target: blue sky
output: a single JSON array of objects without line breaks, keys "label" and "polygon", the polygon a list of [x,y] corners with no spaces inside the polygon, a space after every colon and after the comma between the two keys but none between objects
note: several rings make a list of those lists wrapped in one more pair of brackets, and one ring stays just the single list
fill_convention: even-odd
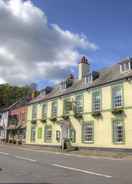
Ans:
[{"label": "blue sky", "polygon": [[55,23],[62,27],[65,31],[65,29],[75,33],[83,33],[87,36],[89,40],[95,43],[99,46],[99,50],[94,52],[87,50],[81,52],[85,54],[93,61],[93,68],[100,68],[111,64],[116,62],[122,58],[126,57],[131,55],[132,45],[132,1],[130,0],[123,1],[119,0],[78,0],[33,0],[34,3],[42,9],[47,14],[48,20],[50,24]]},{"label": "blue sky", "polygon": [[62,81],[70,73],[77,75],[77,64],[82,56],[82,55],[86,55],[91,63],[92,69],[95,70],[109,66],[117,62],[126,57],[131,56],[132,46],[132,23],[132,0],[63,0],[8,0],[10,1],[0,0],[0,84],[5,83],[9,83],[13,85],[22,85],[29,84],[36,81],[39,85],[39,88],[43,88],[47,85],[50,85]]}]

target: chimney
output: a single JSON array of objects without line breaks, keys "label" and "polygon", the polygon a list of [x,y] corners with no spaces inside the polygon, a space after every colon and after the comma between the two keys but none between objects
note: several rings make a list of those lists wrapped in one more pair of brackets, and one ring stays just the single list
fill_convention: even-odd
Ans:
[{"label": "chimney", "polygon": [[82,79],[89,74],[90,70],[90,64],[85,56],[83,56],[80,61],[78,68],[78,79],[81,80]]}]

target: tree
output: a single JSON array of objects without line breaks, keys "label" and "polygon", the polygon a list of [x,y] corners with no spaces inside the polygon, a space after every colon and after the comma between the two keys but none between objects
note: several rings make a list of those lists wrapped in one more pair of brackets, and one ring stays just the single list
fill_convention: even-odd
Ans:
[{"label": "tree", "polygon": [[37,86],[34,82],[33,86],[32,84],[28,86],[28,85],[21,87],[16,86],[12,86],[8,84],[6,84],[0,85],[0,109],[5,108],[11,105],[17,101],[18,100],[22,98],[32,99],[31,98],[33,93],[35,90],[36,95],[40,94],[39,93],[37,90]]}]

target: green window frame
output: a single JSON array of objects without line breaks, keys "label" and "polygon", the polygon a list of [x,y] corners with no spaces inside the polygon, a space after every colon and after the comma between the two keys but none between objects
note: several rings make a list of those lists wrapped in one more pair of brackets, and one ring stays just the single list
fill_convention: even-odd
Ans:
[{"label": "green window frame", "polygon": [[48,104],[46,103],[42,105],[42,117],[43,119],[47,118],[48,106]]},{"label": "green window frame", "polygon": [[123,119],[113,119],[112,122],[112,127],[113,141],[114,144],[124,144],[125,142],[125,132],[124,123]]},{"label": "green window frame", "polygon": [[121,85],[114,85],[116,86],[112,86],[112,107],[113,109],[123,107],[124,103],[123,90],[123,86]]},{"label": "green window frame", "polygon": [[100,112],[101,110],[101,89],[96,89],[92,91],[92,112]]},{"label": "green window frame", "polygon": [[31,126],[31,137],[30,138],[32,143],[33,141],[33,144],[36,140],[36,126]]},{"label": "green window frame", "polygon": [[63,100],[63,113],[64,115],[69,114],[69,112],[72,108],[72,102],[70,101],[70,97]]},{"label": "green window frame", "polygon": [[60,134],[61,136],[60,130],[57,130],[56,133],[56,141],[59,142],[60,142]]},{"label": "green window frame", "polygon": [[37,135],[38,139],[42,139],[42,127],[39,127],[37,133]]},{"label": "green window frame", "polygon": [[19,123],[18,118],[18,116],[16,115],[12,115],[14,116],[9,116],[9,125],[17,125]]},{"label": "green window frame", "polygon": [[45,126],[45,132],[44,139],[45,137],[45,142],[52,142],[52,126]]},{"label": "green window frame", "polygon": [[73,143],[77,142],[76,141],[76,132],[74,128],[71,128],[70,131],[70,141]]},{"label": "green window frame", "polygon": [[52,102],[51,111],[51,115],[52,117],[56,117],[58,113],[58,101],[57,100]]},{"label": "green window frame", "polygon": [[32,120],[36,120],[37,118],[37,104],[33,104],[32,107]]},{"label": "green window frame", "polygon": [[84,99],[83,94],[79,95],[78,94],[75,98],[75,112],[78,113],[83,113],[84,107],[84,101],[83,97]]},{"label": "green window frame", "polygon": [[84,122],[82,126],[82,139],[83,143],[88,143],[86,144],[93,143],[94,143],[94,122],[92,121],[87,121],[89,122]]}]

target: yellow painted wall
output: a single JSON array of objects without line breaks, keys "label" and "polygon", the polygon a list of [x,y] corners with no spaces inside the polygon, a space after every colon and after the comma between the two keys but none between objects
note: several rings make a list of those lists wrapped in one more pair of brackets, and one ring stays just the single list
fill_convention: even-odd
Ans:
[{"label": "yellow painted wall", "polygon": [[[98,119],[93,117],[91,113],[92,105],[92,94],[91,90],[80,92],[80,93],[84,94],[84,111],[83,120],[80,120],[80,121],[73,116],[73,112],[70,112],[71,116],[70,117],[70,121],[72,125],[76,131],[76,143],[72,144],[75,146],[86,147],[99,147],[120,148],[132,148],[132,83],[127,81],[123,83],[124,95],[124,116],[125,138],[125,143],[123,144],[114,144],[112,138],[112,119],[117,117],[115,116],[117,115],[113,115],[111,111],[112,104],[110,103],[112,102],[111,98],[111,86],[105,86],[101,87],[102,93],[102,117]],[[43,123],[41,122],[42,110],[42,103],[39,103],[38,106],[37,122],[36,127],[42,127],[43,129],[43,134],[42,139],[38,139],[36,133],[36,142],[33,144],[42,144],[59,145],[61,144],[56,141],[56,132],[57,130],[61,130],[60,126],[59,121],[63,113],[63,98],[58,98],[58,116],[57,123],[50,121],[49,119],[51,115],[51,105],[52,101],[48,101],[48,116],[47,123]],[[94,142],[90,144],[82,143],[82,123],[86,121],[91,121],[91,119],[94,123]],[[52,143],[45,143],[44,140],[44,132],[45,124],[50,125],[52,125],[53,136],[52,137]],[[32,106],[31,104],[28,108],[28,114],[26,143],[30,145],[31,124]],[[72,93],[71,98],[75,99],[75,94],[74,96]]]}]

